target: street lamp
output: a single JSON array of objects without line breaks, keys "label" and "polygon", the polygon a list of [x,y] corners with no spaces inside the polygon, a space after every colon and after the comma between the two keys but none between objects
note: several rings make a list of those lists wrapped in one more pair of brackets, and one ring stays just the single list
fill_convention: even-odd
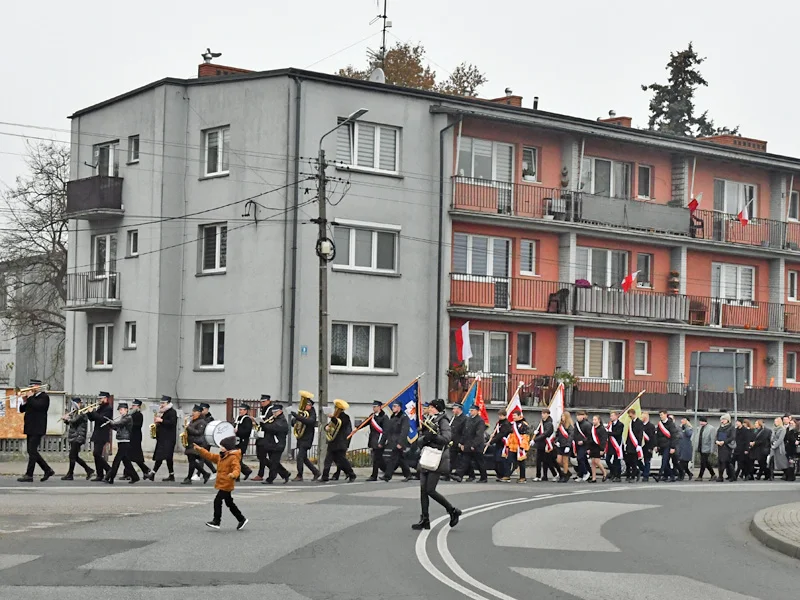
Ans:
[{"label": "street lamp", "polygon": [[353,123],[369,111],[361,108],[355,111],[329,131],[322,135],[319,141],[318,162],[318,220],[318,238],[316,250],[319,258],[319,354],[318,358],[319,412],[319,465],[324,459],[327,442],[324,431],[327,420],[327,416],[328,360],[328,286],[327,280],[328,272],[328,263],[333,257],[335,249],[331,240],[327,237],[326,194],[326,169],[327,165],[324,150],[322,146],[325,137],[342,127]]}]

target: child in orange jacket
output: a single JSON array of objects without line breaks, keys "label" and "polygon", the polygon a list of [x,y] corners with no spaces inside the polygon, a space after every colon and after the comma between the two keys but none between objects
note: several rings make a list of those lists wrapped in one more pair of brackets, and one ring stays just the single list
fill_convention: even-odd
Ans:
[{"label": "child in orange jacket", "polygon": [[237,530],[241,530],[248,522],[234,502],[232,496],[236,480],[240,474],[240,465],[241,451],[236,448],[236,438],[232,436],[221,440],[220,454],[212,453],[194,443],[194,449],[203,459],[208,460],[217,465],[217,476],[215,482],[215,487],[218,491],[214,501],[214,513],[213,520],[205,524],[212,529],[220,529],[222,506],[223,500],[232,514],[238,521]]}]

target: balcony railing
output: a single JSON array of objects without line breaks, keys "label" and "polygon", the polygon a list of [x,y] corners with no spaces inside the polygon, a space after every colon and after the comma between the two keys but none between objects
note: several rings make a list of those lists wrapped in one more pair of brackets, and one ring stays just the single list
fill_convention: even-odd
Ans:
[{"label": "balcony railing", "polygon": [[502,278],[451,273],[451,306],[482,308],[503,311],[516,311],[590,316],[599,315],[658,322],[682,323],[693,326],[728,328],[762,331],[800,331],[800,305],[788,307],[778,303],[748,301],[676,294],[665,294],[638,289],[628,292],[615,288],[589,287],[530,278]]},{"label": "balcony railing", "polygon": [[67,299],[66,310],[89,310],[96,309],[117,310],[121,309],[120,284],[120,277],[118,272],[84,272],[67,274]]},{"label": "balcony railing", "polygon": [[630,230],[657,232],[747,246],[800,251],[800,222],[755,218],[743,225],[731,214],[710,210],[698,210],[691,214],[688,208],[635,199],[611,197],[523,183],[513,183],[457,176],[453,176],[453,209],[534,218],[546,220],[571,221]]},{"label": "balcony railing", "polygon": [[67,187],[67,201],[66,214],[67,218],[77,218],[90,220],[106,218],[110,216],[119,216],[123,213],[122,194],[122,187],[123,179],[119,177],[101,176],[95,176],[68,182]]}]

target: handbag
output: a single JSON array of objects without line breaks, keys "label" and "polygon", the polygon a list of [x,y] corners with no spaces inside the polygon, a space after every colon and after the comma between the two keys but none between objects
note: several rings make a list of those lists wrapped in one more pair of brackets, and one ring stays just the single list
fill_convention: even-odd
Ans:
[{"label": "handbag", "polygon": [[438,471],[441,462],[443,451],[442,449],[437,449],[430,446],[425,446],[421,452],[419,460],[419,469],[429,471]]}]

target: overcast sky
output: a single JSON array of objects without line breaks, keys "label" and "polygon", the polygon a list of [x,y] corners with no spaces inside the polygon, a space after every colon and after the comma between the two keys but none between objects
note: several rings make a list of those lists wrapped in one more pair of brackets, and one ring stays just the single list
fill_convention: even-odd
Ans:
[{"label": "overcast sky", "polygon": [[[481,90],[481,97],[498,97],[508,85],[530,107],[534,94],[540,97],[540,109],[591,118],[607,115],[609,110],[634,117],[634,126],[646,125],[648,97],[639,84],[666,80],[665,66],[670,51],[684,48],[690,40],[708,60],[701,68],[710,85],[698,95],[698,108],[707,109],[718,125],[741,126],[742,135],[768,140],[770,152],[800,156],[797,116],[797,35],[795,27],[800,19],[800,2],[764,0],[756,4],[739,0],[675,0],[659,3],[624,0],[553,2],[522,0],[389,0],[388,13],[393,24],[387,45],[401,40],[424,43],[432,66],[441,78],[460,61],[474,62],[490,79]],[[0,187],[10,186],[23,167],[24,140],[8,133],[68,139],[64,133],[13,126],[8,123],[68,130],[67,114],[165,76],[194,77],[205,47],[224,54],[218,63],[257,70],[294,66],[332,73],[348,63],[363,66],[366,49],[380,46],[379,23],[368,24],[379,11],[375,0],[324,0],[254,2],[195,0],[140,0],[134,3],[40,0],[14,3],[14,11],[3,11],[2,41],[6,56],[0,63],[0,175]]]}]

